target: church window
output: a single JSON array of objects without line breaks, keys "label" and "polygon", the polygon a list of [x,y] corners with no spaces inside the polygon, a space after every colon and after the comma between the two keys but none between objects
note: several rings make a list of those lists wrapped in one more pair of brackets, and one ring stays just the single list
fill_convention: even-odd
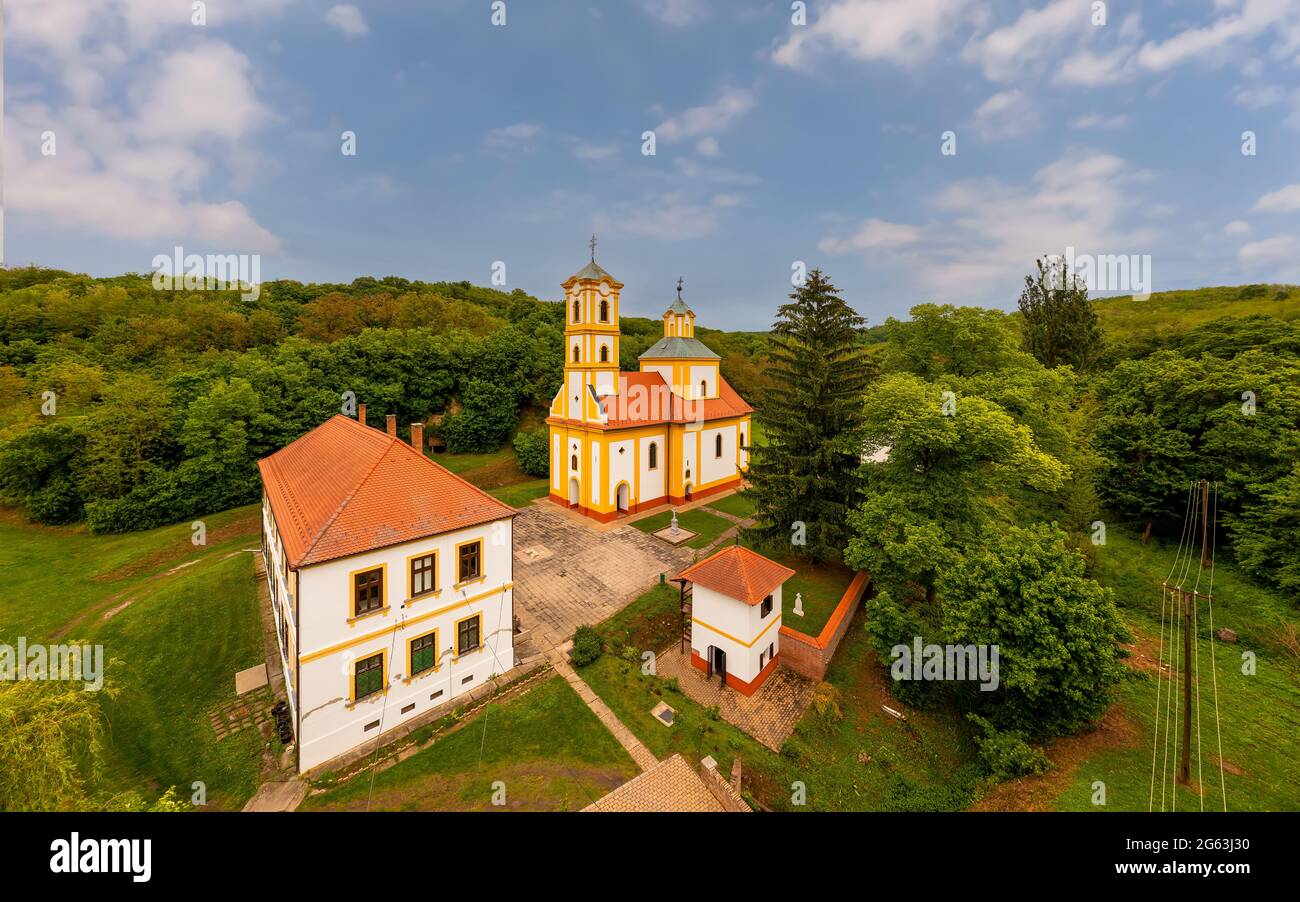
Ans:
[{"label": "church window", "polygon": [[721,434],[715,436],[715,458],[721,458],[723,453],[723,442]]},{"label": "church window", "polygon": [[578,467],[578,458],[576,454],[571,456],[571,470],[577,471]]},{"label": "church window", "polygon": [[600,359],[602,363],[607,363],[609,360],[609,349],[607,345],[602,345],[600,352]]},{"label": "church window", "polygon": [[745,434],[742,430],[739,434],[739,444],[742,449],[745,445]]},{"label": "church window", "polygon": [[707,397],[707,382],[703,379],[700,384],[700,397]]},{"label": "church window", "polygon": [[574,345],[572,352],[573,363],[579,362],[580,350],[578,345]]},{"label": "church window", "polygon": [[580,319],[580,304],[578,300],[574,300],[572,318],[573,322],[577,323]]},{"label": "church window", "polygon": [[609,323],[609,304],[607,300],[602,300],[600,303],[600,321],[604,323]]},{"label": "church window", "polygon": [[657,443],[650,443],[648,450],[648,469],[653,470],[657,469]]}]

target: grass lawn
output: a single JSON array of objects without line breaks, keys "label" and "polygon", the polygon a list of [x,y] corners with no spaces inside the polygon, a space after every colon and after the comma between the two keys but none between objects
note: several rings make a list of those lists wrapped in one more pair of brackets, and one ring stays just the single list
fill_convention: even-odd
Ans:
[{"label": "grass lawn", "polygon": [[[555,676],[535,684],[519,695],[491,704],[471,719],[409,758],[375,775],[370,810],[579,810],[638,773],[634,762],[562,678]],[[365,810],[371,794],[371,773],[365,772],[306,801],[300,810]],[[492,799],[496,780],[505,783],[506,805],[494,807]]]},{"label": "grass lawn", "polygon": [[[686,543],[687,547],[698,549],[706,547],[714,542],[722,532],[734,525],[724,518],[697,508],[679,513],[678,518],[679,526],[696,533],[696,536]],[[670,525],[672,516],[672,511],[664,511],[635,521],[631,525],[646,533],[653,533]]]},{"label": "grass lawn", "polygon": [[193,781],[205,782],[211,808],[239,808],[256,788],[263,742],[255,733],[242,732],[217,743],[207,715],[211,708],[234,695],[233,673],[263,660],[252,555],[239,549],[258,547],[259,511],[254,505],[206,517],[208,545],[194,547],[189,523],[120,536],[92,536],[82,527],[45,527],[27,524],[12,511],[0,514],[0,562],[11,590],[0,604],[0,623],[5,624],[0,641],[11,643],[24,634],[30,642],[87,642],[104,645],[107,680],[122,689],[118,699],[101,698],[105,715],[104,772],[92,792],[138,791],[150,801],[175,784],[182,799],[189,799]]},{"label": "grass lawn", "polygon": [[[1300,620],[1291,599],[1250,582],[1220,553],[1216,560],[1214,584],[1214,625],[1238,632],[1238,644],[1214,643],[1224,761],[1228,764],[1224,778],[1229,810],[1300,810],[1300,786],[1295,779],[1295,762],[1300,756],[1300,659],[1287,644],[1287,624],[1293,629]],[[1119,697],[1127,728],[1126,741],[1097,748],[1076,762],[1053,807],[1093,811],[1091,783],[1099,779],[1107,784],[1107,809],[1146,810],[1150,796],[1157,684],[1151,667],[1142,667],[1131,677]],[[1160,582],[1171,569],[1176,548],[1157,540],[1144,547],[1133,537],[1112,528],[1106,545],[1097,549],[1096,579],[1114,588],[1125,620],[1135,635],[1135,652],[1156,659],[1160,633]],[[1201,669],[1201,734],[1205,809],[1221,810],[1222,802],[1215,729],[1208,621],[1203,610],[1196,647]],[[1201,798],[1180,786],[1177,795],[1177,810],[1198,810]],[[1250,650],[1258,656],[1255,676],[1242,674],[1242,654]],[[1155,807],[1159,810],[1163,755],[1158,752]],[[1193,744],[1192,771],[1196,779],[1198,758]],[[1174,793],[1167,792],[1167,808]]]},{"label": "grass lawn", "polygon": [[720,499],[709,501],[706,506],[742,518],[747,518],[753,515],[755,508],[753,501],[741,491]]},{"label": "grass lawn", "polygon": [[528,506],[534,499],[546,496],[549,490],[549,483],[547,479],[543,478],[526,482],[490,489],[488,493],[500,500],[516,508],[523,508]]},{"label": "grass lawn", "polygon": [[193,546],[189,522],[143,532],[95,537],[83,526],[51,527],[28,523],[24,516],[10,509],[0,509],[0,569],[5,575],[7,590],[0,604],[0,640],[11,645],[20,634],[32,641],[48,641],[64,630],[76,631],[76,617],[100,606],[110,607],[140,586],[143,579],[210,553],[259,545],[260,515],[257,505],[222,512],[206,518],[207,546]]},{"label": "grass lawn", "polygon": [[[862,810],[959,809],[968,802],[974,790],[971,744],[960,719],[944,713],[916,713],[904,724],[883,713],[879,705],[888,699],[859,622],[849,631],[827,676],[838,698],[839,718],[810,707],[779,755],[688,698],[669,681],[641,674],[639,657],[643,648],[661,649],[678,638],[680,626],[676,587],[656,586],[598,628],[607,639],[607,654],[582,670],[582,676],[623,721],[659,758],[678,752],[694,765],[705,755],[713,755],[723,773],[729,773],[733,758],[740,755],[744,770],[743,790],[758,802],[777,810],[792,810],[792,784],[798,781],[806,785],[808,810]],[[662,699],[678,711],[675,725],[667,727],[650,716],[650,709]]]},{"label": "grass lawn", "polygon": [[[782,614],[783,625],[814,637],[818,636],[842,598],[854,576],[853,570],[834,562],[815,565],[810,562],[791,556],[769,556],[776,561],[797,571],[785,584],[782,590],[783,609]],[[803,618],[793,614],[796,594],[802,594]]]}]

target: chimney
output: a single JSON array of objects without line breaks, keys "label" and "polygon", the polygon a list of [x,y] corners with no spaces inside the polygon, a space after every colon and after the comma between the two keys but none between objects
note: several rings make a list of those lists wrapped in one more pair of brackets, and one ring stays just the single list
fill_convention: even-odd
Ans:
[{"label": "chimney", "polygon": [[357,421],[362,425],[367,425],[366,420],[366,406],[363,402],[357,405]]},{"label": "chimney", "polygon": [[396,416],[392,414],[388,414],[386,417],[386,428],[387,434],[391,437],[396,437]]},{"label": "chimney", "polygon": [[424,448],[424,442],[423,438],[424,424],[422,422],[411,424],[410,428],[411,440],[411,444],[413,448],[423,454]]}]

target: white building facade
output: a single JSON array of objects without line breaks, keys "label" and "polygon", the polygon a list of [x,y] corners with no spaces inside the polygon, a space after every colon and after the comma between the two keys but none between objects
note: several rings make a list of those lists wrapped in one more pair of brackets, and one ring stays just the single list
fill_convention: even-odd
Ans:
[{"label": "white building facade", "polygon": [[[352,461],[342,460],[342,478],[331,489],[347,488],[352,472],[367,474],[336,511],[326,500],[315,509],[334,512],[319,529],[293,496],[321,481],[321,470],[331,470],[328,461],[304,468],[292,458],[264,467],[263,553],[298,748],[298,771],[307,772],[513,669],[513,598],[512,509],[462,481],[395,438],[337,417],[298,441],[322,446],[301,457],[346,455],[348,446],[362,445]],[[313,434],[328,427],[331,434],[313,441]]]}]

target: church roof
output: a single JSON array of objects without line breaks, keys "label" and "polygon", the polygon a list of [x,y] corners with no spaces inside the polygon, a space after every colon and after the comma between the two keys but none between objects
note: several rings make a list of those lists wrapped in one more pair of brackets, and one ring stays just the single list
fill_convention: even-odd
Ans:
[{"label": "church roof", "polygon": [[593,259],[577,273],[570,277],[570,280],[592,280],[599,281],[603,279],[607,279],[612,282],[616,281],[611,275],[600,266]]},{"label": "church roof", "polygon": [[662,338],[640,355],[638,359],[669,358],[696,358],[719,359],[718,355],[697,339],[676,336]]},{"label": "church roof", "polygon": [[401,440],[337,414],[282,449],[258,462],[259,470],[290,565],[297,568],[514,516],[515,510],[453,474]]},{"label": "church roof", "polygon": [[718,397],[697,401],[689,401],[673,393],[668,384],[657,371],[619,373],[620,381],[625,380],[626,395],[603,395],[599,399],[608,414],[606,428],[623,428],[669,422],[693,422],[697,420],[709,421],[742,416],[752,413],[753,409],[720,374],[718,378]]},{"label": "church roof", "polygon": [[791,577],[795,575],[795,571],[740,545],[732,545],[680,572],[676,578],[688,580],[751,605],[757,605]]},{"label": "church roof", "polygon": [[673,304],[668,309],[665,313],[682,314],[688,314],[693,312],[689,306],[687,305],[679,294],[674,300]]}]

